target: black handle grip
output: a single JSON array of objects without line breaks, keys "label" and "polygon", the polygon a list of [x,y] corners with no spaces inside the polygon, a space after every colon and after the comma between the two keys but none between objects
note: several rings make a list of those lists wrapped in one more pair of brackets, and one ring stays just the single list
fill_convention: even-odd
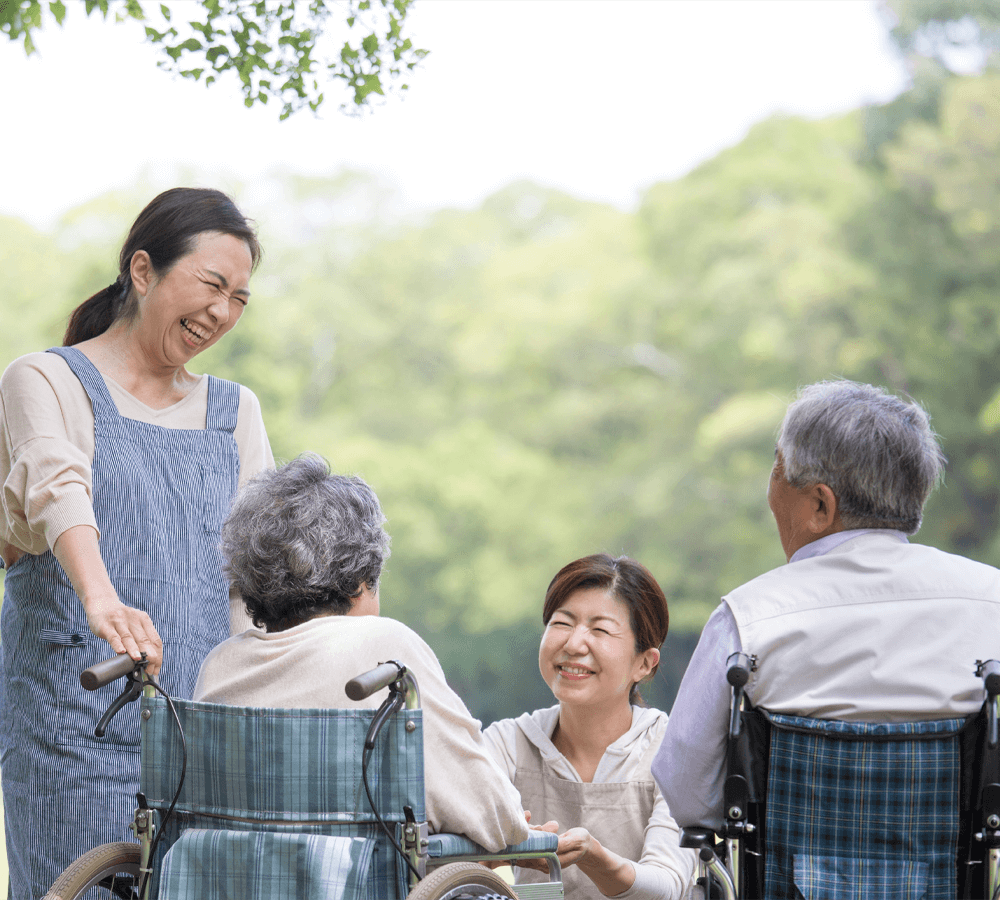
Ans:
[{"label": "black handle grip", "polygon": [[137,664],[128,654],[119,654],[114,658],[98,663],[83,671],[80,676],[80,682],[85,690],[92,691],[110,683],[134,670]]},{"label": "black handle grip", "polygon": [[347,695],[351,700],[358,701],[365,699],[400,678],[405,673],[405,667],[390,661],[379,665],[373,669],[353,678],[346,684],[345,689]]},{"label": "black handle grip", "polygon": [[742,652],[736,652],[731,654],[727,661],[729,665],[727,672],[727,680],[730,685],[735,688],[742,688],[748,682],[750,674],[754,667],[754,659]]},{"label": "black handle grip", "polygon": [[991,698],[1000,695],[1000,661],[996,660],[987,660],[983,664],[980,672],[986,691]]}]

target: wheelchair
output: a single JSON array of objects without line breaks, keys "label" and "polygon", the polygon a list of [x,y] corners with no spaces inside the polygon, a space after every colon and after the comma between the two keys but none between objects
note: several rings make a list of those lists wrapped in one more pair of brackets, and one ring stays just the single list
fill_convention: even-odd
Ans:
[{"label": "wheelchair", "polygon": [[981,898],[1000,900],[1000,748],[998,744],[998,696],[1000,692],[1000,661],[976,661],[976,673],[983,681],[987,697],[979,712],[966,718],[905,723],[871,724],[780,715],[750,705],[743,691],[757,660],[737,652],[729,658],[727,677],[732,693],[723,799],[724,823],[719,833],[703,828],[682,828],[681,844],[699,852],[699,881],[707,897],[728,900],[796,898],[832,900]]},{"label": "wheelchair", "polygon": [[[43,900],[90,900],[97,897],[125,900],[397,900],[470,900],[476,898],[563,900],[556,834],[533,832],[526,841],[493,854],[461,835],[429,833],[425,812],[422,715],[416,679],[401,663],[390,661],[349,681],[345,689],[350,699],[361,700],[388,686],[390,694],[378,709],[264,709],[169,699],[145,673],[145,664],[122,655],[83,672],[80,683],[91,691],[125,675],[126,688],[94,729],[99,738],[116,711],[141,696],[141,765],[132,843],[112,843],[95,848],[67,867]],[[548,864],[549,882],[510,886],[484,863],[507,864],[540,857]]]}]

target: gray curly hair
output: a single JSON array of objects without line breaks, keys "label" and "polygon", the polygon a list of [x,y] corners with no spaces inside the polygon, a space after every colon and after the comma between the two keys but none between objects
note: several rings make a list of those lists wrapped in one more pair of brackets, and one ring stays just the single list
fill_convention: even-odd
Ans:
[{"label": "gray curly hair", "polygon": [[795,488],[825,483],[834,493],[845,529],[868,528],[896,529],[912,535],[920,529],[925,501],[941,478],[946,461],[925,410],[915,402],[901,399],[876,386],[845,380],[819,382],[801,389],[788,409],[778,435],[777,450],[781,453],[785,478]]},{"label": "gray curly hair", "polygon": [[376,592],[384,563],[390,554],[389,537],[383,527],[386,520],[374,491],[360,477],[332,474],[326,462],[315,454],[305,454],[277,469],[261,472],[241,489],[222,528],[222,550],[225,572],[241,597],[256,626],[271,631],[280,631],[319,615],[348,613],[365,586]]}]

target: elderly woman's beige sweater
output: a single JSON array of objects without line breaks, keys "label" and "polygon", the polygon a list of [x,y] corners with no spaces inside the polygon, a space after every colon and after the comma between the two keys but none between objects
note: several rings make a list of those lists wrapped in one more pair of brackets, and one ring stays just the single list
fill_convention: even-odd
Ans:
[{"label": "elderly woman's beige sweater", "polygon": [[517,791],[489,754],[479,724],[449,685],[434,652],[415,632],[396,620],[378,616],[330,616],[316,618],[281,632],[269,633],[253,628],[220,644],[205,659],[195,691],[194,699],[240,706],[306,708],[376,708],[388,693],[386,688],[360,703],[350,700],[344,691],[347,681],[387,660],[398,660],[414,673],[418,683],[424,715],[424,742],[426,809],[432,831],[464,834],[492,852],[527,839],[528,831]]}]

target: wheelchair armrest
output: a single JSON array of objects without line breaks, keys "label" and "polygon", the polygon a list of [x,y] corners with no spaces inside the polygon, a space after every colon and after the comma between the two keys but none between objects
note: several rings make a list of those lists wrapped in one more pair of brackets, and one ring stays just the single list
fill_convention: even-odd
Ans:
[{"label": "wheelchair armrest", "polygon": [[680,834],[680,846],[687,849],[714,848],[717,839],[716,832],[711,829],[703,827],[682,827]]},{"label": "wheelchair armrest", "polygon": [[506,859],[515,857],[528,858],[532,855],[539,855],[555,852],[558,844],[558,835],[548,832],[532,831],[526,841],[505,848],[495,853],[491,853],[473,841],[461,835],[443,833],[428,835],[427,854],[429,858],[455,857],[481,857]]}]

